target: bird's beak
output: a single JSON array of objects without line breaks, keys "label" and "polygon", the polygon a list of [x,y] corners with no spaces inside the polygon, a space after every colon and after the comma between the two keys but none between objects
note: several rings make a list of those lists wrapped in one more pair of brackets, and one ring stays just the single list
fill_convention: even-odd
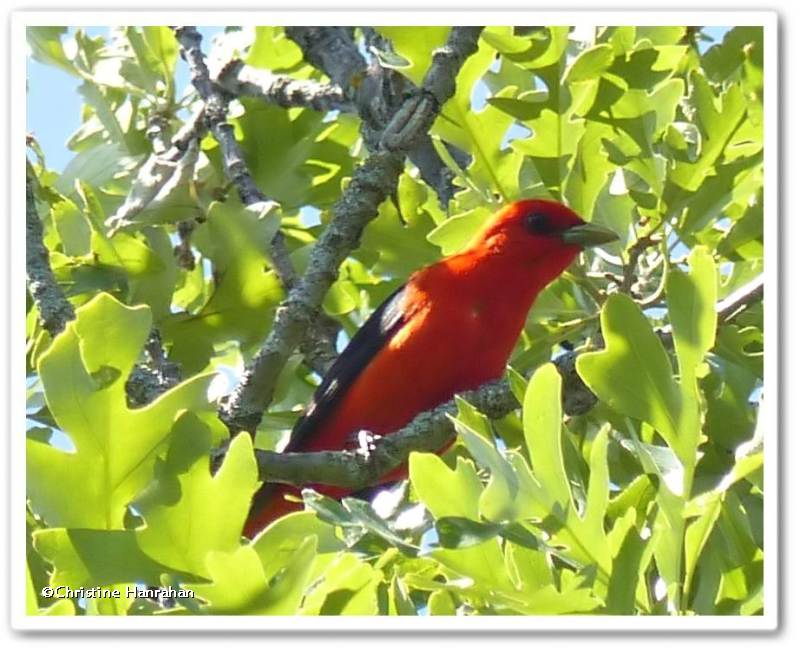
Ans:
[{"label": "bird's beak", "polygon": [[614,241],[619,239],[618,235],[613,231],[607,228],[591,223],[586,223],[568,229],[562,232],[561,236],[564,243],[584,247],[591,247]]}]

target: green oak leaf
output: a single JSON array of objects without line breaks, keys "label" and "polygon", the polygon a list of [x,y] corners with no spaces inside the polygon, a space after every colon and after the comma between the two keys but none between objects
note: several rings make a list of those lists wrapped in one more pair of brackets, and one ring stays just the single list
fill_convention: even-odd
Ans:
[{"label": "green oak leaf", "polygon": [[714,345],[717,322],[717,316],[715,306],[717,298],[717,275],[715,262],[710,252],[705,247],[696,247],[689,255],[690,270],[688,274],[676,268],[670,271],[667,278],[667,290],[669,314],[674,334],[674,341],[682,380],[694,380],[695,369],[702,362],[705,355]]},{"label": "green oak leaf", "polygon": [[491,209],[485,206],[479,206],[465,212],[454,215],[443,221],[428,233],[427,239],[441,249],[441,255],[450,255],[463,248],[490,217],[492,213]]},{"label": "green oak leaf", "polygon": [[566,72],[566,82],[582,81],[595,78],[611,66],[614,61],[614,52],[612,47],[607,44],[601,44],[585,50],[577,57]]},{"label": "green oak leaf", "polygon": [[207,576],[206,560],[210,552],[233,552],[239,547],[242,531],[250,506],[250,500],[258,485],[258,474],[250,436],[243,432],[232,441],[219,470],[212,478],[209,466],[209,455],[212,445],[211,434],[207,426],[192,413],[184,413],[174,425],[169,452],[164,463],[156,468],[156,483],[134,503],[147,526],[136,531],[140,549],[151,558],[166,566],[199,576]]},{"label": "green oak leaf", "polygon": [[336,560],[329,564],[321,578],[317,581],[305,599],[300,614],[305,615],[376,615],[379,609],[378,604],[377,588],[382,579],[382,573],[354,554],[346,552],[340,554]]},{"label": "green oak leaf", "polygon": [[62,196],[57,202],[51,204],[51,216],[63,246],[63,252],[68,256],[81,256],[89,253],[90,249],[91,228],[85,216],[71,200]]},{"label": "green oak leaf", "polygon": [[[434,454],[413,452],[409,459],[409,476],[415,492],[435,518],[462,518],[475,522],[479,521],[479,502],[484,489],[472,462],[459,457],[456,461],[456,469],[450,469],[440,457]],[[451,550],[437,548],[432,554],[441,563],[452,571],[465,576],[488,581],[492,584],[501,582],[507,589],[510,584],[504,572],[496,579],[494,573],[503,568],[503,552],[496,537],[473,546]]]},{"label": "green oak leaf", "polygon": [[716,163],[723,157],[732,140],[734,134],[746,119],[746,102],[741,88],[737,85],[732,85],[718,95],[708,80],[697,71],[691,74],[691,91],[689,101],[696,114],[694,120],[700,130],[702,138],[700,154],[696,161],[692,162],[677,161],[669,176],[670,182],[685,192],[695,192],[707,176],[714,176]]},{"label": "green oak leaf", "polygon": [[67,57],[60,38],[67,32],[67,27],[43,26],[31,26],[26,28],[27,43],[31,50],[31,54],[34,59],[48,65],[56,66],[71,75],[79,75],[74,63]]},{"label": "green oak leaf", "polygon": [[[304,205],[329,206],[339,197],[343,178],[352,174],[353,160],[348,151],[357,138],[357,125],[346,116],[339,116],[336,121],[326,123],[324,114],[311,110],[294,112],[256,100],[241,98],[246,112],[231,121],[236,127],[248,167],[256,184],[266,196],[278,202],[287,211]],[[220,155],[217,147],[208,153],[215,158]]]},{"label": "green oak leaf", "polygon": [[258,555],[252,547],[243,546],[232,552],[210,552],[206,562],[212,582],[207,584],[187,584],[183,587],[194,591],[196,597],[205,602],[203,613],[218,615],[294,615],[300,605],[316,550],[316,536],[308,536],[283,568],[273,577],[267,577]]},{"label": "green oak leaf", "polygon": [[585,128],[585,122],[547,108],[541,111],[538,117],[525,123],[533,132],[530,138],[512,141],[513,150],[525,156],[527,162],[532,163],[538,178],[554,199],[562,200],[564,183],[569,170],[569,166]]},{"label": "green oak leaf", "polygon": [[181,363],[185,371],[196,372],[204,368],[212,354],[214,344],[231,340],[237,340],[243,348],[252,346],[263,339],[271,324],[273,311],[283,296],[283,291],[267,257],[267,245],[281,222],[276,210],[243,207],[240,202],[230,199],[225,202],[213,202],[209,208],[207,221],[193,231],[193,242],[214,267],[214,287],[204,305],[197,312],[171,314],[159,326],[166,342],[172,343],[170,357]]},{"label": "green oak leaf", "polygon": [[479,466],[489,469],[491,473],[489,481],[481,494],[478,504],[480,513],[489,521],[499,521],[512,520],[516,517],[515,501],[518,491],[518,481],[513,468],[496,448],[494,444],[473,429],[457,419],[451,418],[457,431],[472,456]]},{"label": "green oak leaf", "polygon": [[452,28],[445,26],[417,26],[413,27],[401,26],[381,26],[376,29],[382,36],[390,41],[394,52],[405,60],[407,64],[397,68],[401,73],[420,87],[430,66],[434,51],[445,44]]},{"label": "green oak leaf", "polygon": [[678,383],[674,380],[672,366],[663,346],[654,333],[651,325],[636,304],[625,295],[615,294],[607,299],[600,314],[605,346],[603,351],[586,353],[578,358],[576,367],[583,380],[598,397],[620,413],[645,421],[653,425],[672,446],[679,438],[679,416],[681,408],[681,398]]},{"label": "green oak leaf", "polygon": [[126,403],[125,383],[149,334],[151,326],[150,310],[145,306],[128,307],[106,294],[100,294],[76,311],[76,318],[55,340],[39,360],[38,367],[48,407],[57,424],[69,438],[75,450],[70,452],[32,438],[27,440],[27,461],[28,495],[34,508],[50,526],[108,529],[121,528],[128,503],[149,481],[157,455],[163,451],[175,420],[181,411],[207,409],[206,393],[210,376],[194,377],[173,388],[145,407],[131,410]]},{"label": "green oak leaf", "polygon": [[566,470],[561,441],[562,428],[561,377],[553,364],[546,364],[537,369],[528,385],[523,406],[523,424],[526,443],[531,460],[530,468],[520,455],[511,459],[520,477],[520,503],[525,504],[531,517],[543,519],[542,527],[551,535],[552,543],[565,546],[569,555],[585,564],[595,564],[607,578],[612,564],[604,527],[604,520],[608,505],[608,486],[609,472],[607,458],[608,431],[604,429],[597,434],[591,448],[589,463],[590,474],[583,513],[578,512]]},{"label": "green oak leaf", "polygon": [[450,469],[439,456],[429,453],[412,452],[409,458],[409,477],[417,495],[431,513],[437,518],[449,516],[469,519],[478,521],[478,503],[483,487],[477,475],[472,461],[457,458],[455,469]]},{"label": "green oak leaf", "polygon": [[[514,121],[512,116],[490,104],[476,111],[472,105],[472,92],[492,62],[496,51],[481,39],[478,52],[468,58],[457,76],[455,94],[443,107],[431,131],[434,135],[472,155],[472,160],[466,171],[467,176],[478,187],[485,198],[493,198],[497,193],[506,201],[516,198],[519,170],[522,163],[522,155],[504,146],[504,137]],[[516,90],[512,86],[495,94],[501,97],[512,97]]]},{"label": "green oak leaf", "polygon": [[635,614],[637,596],[644,602],[648,593],[643,568],[643,560],[648,561],[647,551],[648,541],[642,537],[636,525],[636,511],[630,507],[627,512],[615,522],[614,535],[619,541],[615,548],[612,571],[605,603],[605,612],[611,614]]},{"label": "green oak leaf", "polygon": [[239,548],[242,529],[252,494],[256,487],[256,468],[249,436],[244,434],[234,439],[222,465],[214,478],[210,476],[208,454],[212,443],[208,428],[193,414],[185,411],[174,426],[167,458],[156,470],[156,482],[134,503],[146,525],[135,530],[111,530],[71,528],[44,529],[34,532],[34,546],[54,567],[50,585],[87,586],[103,586],[139,582],[160,585],[163,573],[193,579],[211,577],[205,562],[210,554],[216,552],[234,552]]},{"label": "green oak leaf", "polygon": [[50,586],[68,586],[73,588],[103,586],[125,583],[144,582],[158,586],[162,574],[173,570],[156,562],[143,553],[139,547],[134,530],[108,530],[73,528],[55,528],[40,530],[34,533],[33,539],[36,550],[53,565],[54,569],[50,580]]},{"label": "green oak leaf", "polygon": [[282,27],[260,26],[255,28],[255,36],[254,41],[248,52],[245,62],[252,66],[273,71],[293,69],[303,62],[303,52],[293,41],[286,36]]},{"label": "green oak leaf", "polygon": [[317,555],[314,563],[320,567],[312,571],[311,577],[317,577],[320,571],[341,551],[346,548],[346,544],[336,536],[336,527],[321,520],[313,511],[302,511],[288,514],[272,523],[253,540],[251,546],[258,553],[267,576],[274,576],[287,565],[297,549],[308,536],[313,535],[317,537]]}]

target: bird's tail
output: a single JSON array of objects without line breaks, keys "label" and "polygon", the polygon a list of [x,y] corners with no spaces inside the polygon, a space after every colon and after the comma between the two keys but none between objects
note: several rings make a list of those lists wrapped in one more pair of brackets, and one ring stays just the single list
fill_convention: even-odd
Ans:
[{"label": "bird's tail", "polygon": [[[269,484],[265,483],[256,493],[253,499],[249,514],[245,524],[243,534],[252,540],[261,530],[280,517],[286,514],[303,509],[303,504],[300,500],[300,493],[299,489],[286,485]],[[297,502],[285,499],[286,494],[297,498]]]}]

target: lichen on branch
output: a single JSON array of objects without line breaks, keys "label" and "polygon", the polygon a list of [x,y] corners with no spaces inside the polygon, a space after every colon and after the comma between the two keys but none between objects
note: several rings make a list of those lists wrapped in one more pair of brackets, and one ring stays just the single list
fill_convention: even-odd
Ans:
[{"label": "lichen on branch", "polygon": [[63,330],[67,322],[75,318],[75,313],[72,305],[66,298],[56,280],[51,267],[49,253],[43,242],[43,225],[36,206],[34,187],[36,180],[30,163],[26,162],[27,167],[26,174],[26,278],[28,290],[38,311],[40,322],[47,332],[53,337]]},{"label": "lichen on branch", "polygon": [[[257,450],[256,454],[261,480],[301,486],[314,483],[355,489],[359,489],[374,484],[389,471],[406,461],[412,451],[434,452],[443,449],[453,437],[454,427],[451,417],[457,413],[457,405],[454,399],[434,409],[421,413],[406,426],[386,437],[368,437],[373,443],[366,449],[301,453],[278,453],[271,451]],[[489,417],[499,418],[520,406],[505,381],[493,381],[476,390],[464,393],[462,397]]]}]

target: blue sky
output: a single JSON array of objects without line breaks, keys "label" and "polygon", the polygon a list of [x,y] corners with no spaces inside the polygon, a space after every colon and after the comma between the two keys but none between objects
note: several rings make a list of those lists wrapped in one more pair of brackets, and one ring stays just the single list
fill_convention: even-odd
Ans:
[{"label": "blue sky", "polygon": [[[35,135],[45,154],[48,167],[61,172],[74,154],[66,148],[66,142],[81,124],[80,115],[82,99],[77,90],[81,83],[79,79],[55,67],[42,64],[29,57],[27,61],[27,130]],[[176,86],[179,93],[190,84],[187,65],[180,59],[176,65]],[[90,36],[108,36],[110,28],[104,27],[81,28]],[[206,46],[212,35],[220,31],[223,27],[198,27],[206,42]],[[53,102],[57,97],[57,105]],[[75,29],[69,31],[74,34]]]},{"label": "blue sky", "polygon": [[[73,155],[66,147],[66,142],[80,125],[81,98],[77,91],[80,80],[55,67],[45,65],[29,58],[27,62],[28,95],[27,100],[27,130],[35,135],[45,154],[48,167],[61,172]],[[179,92],[189,84],[188,73],[184,62],[179,61],[176,67],[177,85]],[[716,41],[720,40],[728,28],[722,27],[714,27],[703,30]],[[108,28],[94,27],[83,29],[91,36],[108,35]],[[222,27],[199,27],[206,41]],[[701,48],[706,49],[711,43],[703,43]]]}]

